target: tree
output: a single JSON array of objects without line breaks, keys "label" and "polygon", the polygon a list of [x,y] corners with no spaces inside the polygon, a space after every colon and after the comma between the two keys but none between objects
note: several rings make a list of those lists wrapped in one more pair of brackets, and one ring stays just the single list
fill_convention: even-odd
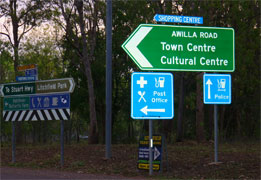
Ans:
[{"label": "tree", "polygon": [[[12,56],[8,50],[10,48],[10,44],[7,42],[2,42],[0,39],[0,83],[4,83],[14,79],[14,72],[13,65]],[[11,127],[9,123],[5,123],[3,120],[3,113],[2,115],[3,109],[3,99],[0,95],[0,123],[1,129],[0,136],[1,146],[2,144],[2,140],[5,139],[5,140],[8,139],[8,135],[10,138],[11,132]]]},{"label": "tree", "polygon": [[[93,77],[91,68],[91,64],[95,59],[94,55],[95,51],[97,37],[97,33],[99,30],[98,24],[99,20],[98,15],[100,14],[98,6],[102,8],[103,2],[90,1],[86,3],[81,0],[70,1],[66,2],[60,0],[57,5],[66,23],[64,27],[66,40],[75,48],[78,55],[84,68],[84,73],[86,77],[87,85],[88,89],[89,115],[90,119],[89,134],[88,142],[91,144],[98,143],[98,136],[99,134],[98,127],[96,110],[95,93],[94,88]],[[58,22],[62,25],[61,21]]]},{"label": "tree", "polygon": [[25,1],[9,0],[9,2],[5,1],[1,1],[0,6],[1,13],[0,16],[1,17],[6,19],[5,24],[4,22],[3,27],[5,31],[1,31],[0,34],[6,36],[12,46],[14,55],[14,68],[16,72],[16,70],[18,65],[20,64],[19,59],[19,46],[21,41],[25,34],[29,32],[32,29],[41,23],[46,17],[45,15],[49,15],[49,11],[46,9],[49,7],[46,7],[47,1],[40,1],[40,2],[35,0]]},{"label": "tree", "polygon": [[[60,78],[63,71],[63,67],[61,55],[57,47],[56,42],[51,35],[45,33],[50,31],[50,27],[49,29],[48,26],[41,29],[42,31],[37,30],[33,30],[29,32],[29,36],[25,38],[26,42],[21,46],[20,59],[23,63],[28,64],[37,64],[38,74],[38,79],[41,80]],[[26,137],[29,133],[32,137],[33,143],[40,142],[46,143],[51,136],[50,132],[57,132],[51,129],[51,127],[54,129],[59,129],[60,122],[51,121],[39,121],[37,122],[23,122],[23,136]]]},{"label": "tree", "polygon": [[[39,1],[35,0],[25,1],[10,0],[8,1],[0,1],[0,13],[1,11],[0,17],[6,18],[6,23],[2,24],[5,31],[1,31],[0,34],[7,37],[9,41],[12,46],[13,52],[13,58],[14,64],[15,76],[17,76],[17,66],[21,63],[19,60],[19,46],[21,41],[25,34],[36,26],[43,21],[43,19],[47,17],[46,15],[50,15],[47,6],[46,8],[47,1]],[[21,123],[18,123],[17,134],[16,133],[17,138],[16,138],[18,143],[21,143],[22,139]]]}]

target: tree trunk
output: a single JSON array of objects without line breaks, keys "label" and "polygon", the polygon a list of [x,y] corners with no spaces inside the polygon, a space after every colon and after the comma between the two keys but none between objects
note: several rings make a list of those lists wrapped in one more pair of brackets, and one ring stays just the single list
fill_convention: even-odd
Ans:
[{"label": "tree trunk", "polygon": [[237,137],[241,137],[241,112],[238,110],[236,110],[236,131],[235,135],[236,139]]},{"label": "tree trunk", "polygon": [[200,142],[204,141],[205,140],[204,131],[204,112],[203,95],[203,90],[202,86],[203,78],[203,73],[201,73],[197,75],[197,97],[196,101],[197,105],[196,116],[196,133],[197,141]]},{"label": "tree trunk", "polygon": [[180,82],[179,87],[180,85],[179,93],[179,103],[178,112],[177,129],[177,137],[176,141],[178,142],[181,142],[183,138],[183,122],[182,124],[183,118],[184,102],[184,73],[181,73],[180,80]]},{"label": "tree trunk", "polygon": [[[18,32],[18,27],[19,29],[17,14],[16,15],[17,9],[17,5],[16,0],[14,1],[10,1],[9,7],[10,9],[10,14],[12,22],[13,41],[13,45],[12,43],[14,54],[14,64],[15,76],[19,75],[18,74],[17,71],[17,67],[19,64],[19,56],[18,51],[19,47]],[[23,141],[22,122],[15,122],[16,124],[16,140],[17,144],[22,144],[23,142]]]},{"label": "tree trunk", "polygon": [[[79,123],[77,123],[76,128],[76,140],[78,144],[80,141],[79,134],[80,136],[80,129],[79,125],[80,127]],[[77,121],[78,121],[78,120],[77,119]]]},{"label": "tree trunk", "polygon": [[93,144],[98,143],[98,129],[96,112],[95,101],[95,97],[93,84],[93,80],[91,70],[91,65],[90,61],[91,57],[88,55],[87,48],[87,42],[85,30],[85,25],[83,17],[83,1],[81,0],[75,0],[75,4],[77,8],[77,10],[79,14],[79,24],[81,32],[82,40],[82,54],[83,52],[82,58],[81,58],[84,64],[85,70],[85,76],[87,77],[87,81],[89,97],[90,117],[90,125],[88,141],[89,144]]},{"label": "tree trunk", "polygon": [[131,119],[128,124],[128,138],[131,139],[132,138],[134,133],[133,132],[133,124]]},{"label": "tree trunk", "polygon": [[160,133],[163,133],[165,135],[166,139],[166,141],[170,143],[171,141],[172,143],[172,139],[170,138],[172,138],[171,134],[173,131],[173,121],[175,120],[165,120],[167,121],[162,121],[163,125],[162,130],[163,128],[163,132]]}]

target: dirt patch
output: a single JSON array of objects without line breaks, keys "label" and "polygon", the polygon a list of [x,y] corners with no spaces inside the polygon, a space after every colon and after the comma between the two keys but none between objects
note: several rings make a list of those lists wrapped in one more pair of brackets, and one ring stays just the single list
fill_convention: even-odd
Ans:
[{"label": "dirt patch", "polygon": [[[259,143],[251,143],[245,144],[241,143],[225,144],[221,144],[219,148],[219,161],[222,163],[212,163],[214,160],[214,148],[213,143],[207,143],[199,144],[195,142],[182,142],[167,146],[168,157],[166,160],[166,153],[162,161],[163,169],[163,173],[155,172],[153,178],[169,178],[200,179],[260,179],[260,147]],[[63,168],[60,167],[60,147],[58,143],[57,145],[47,145],[37,146],[17,147],[15,164],[11,164],[11,147],[1,147],[1,160],[2,166],[6,166],[25,167],[39,169],[55,169],[55,170],[72,172],[111,175],[121,175],[125,177],[149,177],[148,172],[137,170],[138,150],[138,145],[112,145],[112,158],[108,160],[105,157],[105,145],[93,145],[81,144],[65,145],[65,163]]]}]

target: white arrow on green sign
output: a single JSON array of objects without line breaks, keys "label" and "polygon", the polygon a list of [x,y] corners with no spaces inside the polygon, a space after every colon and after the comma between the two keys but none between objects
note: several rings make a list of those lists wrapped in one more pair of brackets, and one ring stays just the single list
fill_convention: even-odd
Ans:
[{"label": "white arrow on green sign", "polygon": [[138,66],[142,70],[186,71],[204,71],[227,72],[233,72],[235,69],[235,49],[234,28],[203,27],[199,26],[177,26],[167,25],[145,24],[141,24],[130,36],[123,44],[122,47],[126,52]]},{"label": "white arrow on green sign", "polygon": [[40,94],[60,93],[62,92],[71,93],[72,93],[74,89],[75,85],[73,78],[65,78],[61,79],[56,79],[39,81],[22,83],[14,83],[2,84],[0,87],[0,94],[3,96],[12,96],[21,95]]}]

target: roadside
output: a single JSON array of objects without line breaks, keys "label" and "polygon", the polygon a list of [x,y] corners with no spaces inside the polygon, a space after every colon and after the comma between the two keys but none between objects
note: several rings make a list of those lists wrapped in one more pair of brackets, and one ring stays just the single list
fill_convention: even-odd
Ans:
[{"label": "roadside", "polygon": [[138,177],[130,178],[119,175],[111,175],[95,174],[87,174],[80,171],[76,172],[70,172],[58,171],[42,169],[30,169],[26,168],[6,167],[1,167],[0,174],[1,172],[1,180],[10,179],[35,179],[33,180],[42,179],[40,180],[49,179],[53,179],[51,180],[60,179],[58,180],[67,179],[71,179],[75,180],[80,179],[143,179]]},{"label": "roadside", "polygon": [[[217,164],[213,163],[214,159],[214,146],[213,142],[198,143],[194,141],[186,141],[178,143],[168,144],[167,149],[168,157],[165,153],[162,162],[162,173],[156,172],[150,177],[148,171],[141,171],[137,170],[138,152],[138,144],[124,144],[112,145],[112,155],[111,159],[105,159],[105,145],[90,145],[82,143],[77,144],[65,145],[64,157],[65,159],[63,168],[60,167],[60,148],[59,144],[47,145],[35,145],[17,146],[16,157],[16,163],[12,164],[11,149],[9,145],[1,148],[1,166],[4,168],[8,167],[22,169],[27,168],[33,170],[27,174],[35,175],[34,171],[41,173],[48,179],[50,175],[58,173],[54,178],[62,178],[71,177],[80,179],[84,179],[88,178],[93,179],[146,179],[151,178],[162,179],[248,179],[260,179],[260,141],[252,142],[219,143],[219,162],[223,162]],[[10,171],[3,169],[2,172],[15,172],[11,169]],[[1,177],[5,178],[1,171]],[[32,179],[38,179],[36,177]]]}]

